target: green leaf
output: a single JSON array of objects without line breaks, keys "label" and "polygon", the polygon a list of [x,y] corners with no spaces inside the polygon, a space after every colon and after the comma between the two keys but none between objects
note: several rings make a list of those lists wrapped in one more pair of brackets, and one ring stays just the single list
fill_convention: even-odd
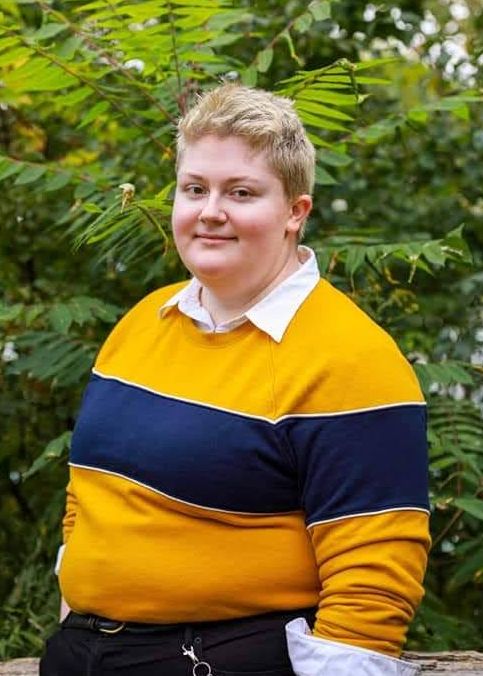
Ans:
[{"label": "green leaf", "polygon": [[87,202],[82,205],[83,210],[89,213],[95,213],[99,214],[103,213],[103,209],[98,206],[97,204],[89,202]]},{"label": "green leaf", "polygon": [[6,49],[9,49],[15,45],[19,44],[19,39],[15,36],[11,36],[13,37],[9,37],[1,39],[0,40],[0,52]]},{"label": "green leaf", "polygon": [[352,121],[353,117],[347,114],[319,103],[312,101],[305,100],[300,96],[296,101],[296,109],[300,111],[304,111],[325,117],[347,121]]},{"label": "green leaf", "polygon": [[46,23],[38,30],[34,33],[32,37],[37,40],[42,40],[47,39],[53,37],[63,31],[67,29],[67,25],[60,23]]},{"label": "green leaf", "polygon": [[37,180],[47,171],[47,167],[43,166],[26,166],[17,177],[14,184],[17,185],[25,185],[33,182]]},{"label": "green leaf", "polygon": [[60,44],[57,49],[56,52],[58,56],[69,61],[74,57],[78,49],[82,46],[83,42],[82,37],[75,35],[69,37]]},{"label": "green leaf", "polygon": [[53,329],[59,333],[63,334],[67,334],[72,323],[73,319],[72,313],[67,305],[63,304],[54,304],[48,314],[49,321]]},{"label": "green leaf", "polygon": [[0,304],[0,323],[8,323],[14,321],[20,317],[24,309],[24,305],[20,303],[12,305]]},{"label": "green leaf", "polygon": [[361,62],[354,64],[357,72],[371,68],[398,62],[401,63],[402,61],[402,57],[383,57],[381,58],[371,59],[367,61]]},{"label": "green leaf", "polygon": [[337,182],[324,168],[319,165],[316,165],[315,172],[315,183],[319,185],[335,185]]},{"label": "green leaf", "polygon": [[51,176],[47,179],[44,188],[44,192],[51,192],[60,189],[64,187],[70,182],[72,175],[70,172],[62,172]]},{"label": "green leaf", "polygon": [[422,252],[428,262],[436,266],[443,266],[446,260],[446,256],[439,243],[439,242],[434,241],[423,244]]},{"label": "green leaf", "polygon": [[272,62],[273,58],[274,52],[272,48],[266,48],[257,54],[256,63],[257,70],[262,73],[267,72]]},{"label": "green leaf", "polygon": [[317,152],[317,156],[318,160],[327,165],[337,167],[344,167],[349,165],[353,162],[353,158],[344,153],[331,151],[324,149],[322,149]]},{"label": "green leaf", "polygon": [[418,123],[425,124],[428,120],[429,114],[426,110],[419,108],[412,108],[408,113],[408,119]]},{"label": "green leaf", "polygon": [[349,131],[347,127],[341,125],[341,124],[333,122],[325,118],[317,116],[307,112],[296,105],[296,108],[303,122],[316,128],[329,130],[346,132]]},{"label": "green leaf", "polygon": [[93,121],[107,111],[110,107],[110,102],[103,100],[94,105],[86,114],[82,119],[80,123],[77,125],[77,129],[81,129]]},{"label": "green leaf", "polygon": [[311,88],[298,95],[297,98],[311,99],[325,103],[330,103],[339,106],[356,106],[367,98],[367,95],[343,94],[338,94],[332,90],[326,89],[324,84],[314,84]]},{"label": "green leaf", "polygon": [[0,158],[0,181],[5,179],[21,171],[24,167],[23,163],[19,162],[14,162],[4,158]]},{"label": "green leaf", "polygon": [[67,431],[49,442],[42,454],[36,458],[29,469],[22,474],[22,479],[25,480],[42,470],[53,461],[60,458],[69,450],[72,436],[72,432]]},{"label": "green leaf", "polygon": [[331,6],[329,1],[317,0],[313,0],[308,4],[308,9],[311,13],[316,21],[322,21],[331,18]]},{"label": "green leaf", "polygon": [[363,264],[365,260],[365,248],[361,246],[353,246],[349,247],[345,263],[345,269],[347,274],[352,278],[355,273]]},{"label": "green leaf", "polygon": [[256,66],[251,66],[243,70],[241,74],[241,78],[242,84],[248,87],[255,87],[257,83],[258,76],[258,72]]},{"label": "green leaf", "polygon": [[471,553],[465,552],[464,560],[458,567],[455,573],[450,579],[448,583],[448,588],[452,591],[454,591],[466,584],[470,582],[476,582],[483,572],[483,540],[481,537],[472,543],[474,551]]},{"label": "green leaf", "polygon": [[483,520],[483,501],[476,498],[467,497],[469,498],[456,498],[454,501],[455,506],[459,509],[461,509],[470,514],[478,519]]},{"label": "green leaf", "polygon": [[61,96],[55,98],[55,103],[57,107],[63,110],[67,107],[73,106],[78,103],[93,95],[94,93],[92,89],[88,87],[81,87],[72,91],[65,95]]},{"label": "green leaf", "polygon": [[293,28],[300,33],[304,33],[308,31],[311,26],[313,22],[313,15],[309,12],[305,12],[297,18],[293,24]]},{"label": "green leaf", "polygon": [[[2,55],[0,57],[0,67],[13,65],[18,64],[18,62],[27,58],[33,53],[31,49],[22,46],[15,49],[11,51],[7,51]],[[4,79],[5,75],[1,78]]]}]

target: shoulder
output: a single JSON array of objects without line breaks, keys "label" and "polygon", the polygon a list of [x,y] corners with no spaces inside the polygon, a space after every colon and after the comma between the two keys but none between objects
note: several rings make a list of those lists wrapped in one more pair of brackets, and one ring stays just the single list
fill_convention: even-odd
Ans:
[{"label": "shoulder", "polygon": [[392,337],[348,297],[325,280],[321,280],[299,310],[287,332],[282,360],[317,384],[313,391],[324,395],[324,406],[329,410],[355,409],[407,401],[419,402],[423,400],[417,379],[409,363]]},{"label": "shoulder", "polygon": [[156,289],[141,299],[129,310],[122,317],[113,328],[103,344],[96,360],[96,367],[114,350],[118,349],[129,340],[135,339],[136,335],[143,333],[152,329],[158,322],[162,306],[189,282],[184,281]]},{"label": "shoulder", "polygon": [[171,298],[187,285],[189,281],[183,281],[159,288],[146,295],[131,308],[121,320],[122,321],[127,318],[138,316],[145,313],[150,314],[152,310],[157,311]]},{"label": "shoulder", "polygon": [[355,326],[363,332],[357,338],[361,340],[367,339],[374,340],[388,334],[380,326],[347,295],[335,287],[325,279],[321,279],[302,307],[304,311],[303,321],[312,323],[317,332],[328,339],[339,336]]}]

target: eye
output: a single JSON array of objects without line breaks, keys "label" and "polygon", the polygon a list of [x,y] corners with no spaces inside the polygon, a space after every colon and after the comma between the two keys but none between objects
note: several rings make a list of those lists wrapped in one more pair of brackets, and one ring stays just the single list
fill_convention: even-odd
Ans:
[{"label": "eye", "polygon": [[204,195],[206,191],[204,187],[202,185],[196,184],[190,184],[183,187],[183,191],[189,195],[193,197],[196,197]]},{"label": "eye", "polygon": [[245,199],[250,198],[252,194],[248,189],[244,188],[236,188],[232,190],[232,195],[239,199]]}]

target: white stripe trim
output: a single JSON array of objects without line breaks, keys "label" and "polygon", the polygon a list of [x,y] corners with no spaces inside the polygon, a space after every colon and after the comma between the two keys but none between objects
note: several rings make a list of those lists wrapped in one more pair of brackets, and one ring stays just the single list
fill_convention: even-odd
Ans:
[{"label": "white stripe trim", "polygon": [[364,516],[368,516],[399,511],[419,511],[430,515],[430,510],[422,508],[413,506],[405,506],[403,507],[399,507],[387,508],[379,510],[357,513],[349,514],[338,517],[331,518],[314,522],[307,525],[307,530],[315,526],[319,525],[352,518]]},{"label": "white stripe trim", "polygon": [[293,511],[267,513],[263,512],[250,512],[226,510],[219,508],[209,507],[177,498],[144,483],[120,473],[96,467],[69,462],[69,466],[81,469],[95,471],[100,473],[118,477],[126,480],[139,486],[162,496],[170,500],[192,507],[198,508],[202,510],[220,513],[235,515],[260,517],[281,516],[295,514],[303,514],[303,510],[291,510]]},{"label": "white stripe trim", "polygon": [[336,412],[287,414],[275,419],[271,419],[266,417],[242,412],[232,409],[217,406],[204,402],[190,399],[161,392],[140,384],[119,377],[104,374],[94,368],[91,372],[103,379],[116,381],[129,386],[169,399],[195,405],[214,410],[237,415],[246,418],[263,421],[273,425],[285,420],[303,418],[301,419],[339,417],[343,416],[388,409],[411,406],[417,406],[426,407],[426,402],[414,401],[400,402],[375,406]]}]

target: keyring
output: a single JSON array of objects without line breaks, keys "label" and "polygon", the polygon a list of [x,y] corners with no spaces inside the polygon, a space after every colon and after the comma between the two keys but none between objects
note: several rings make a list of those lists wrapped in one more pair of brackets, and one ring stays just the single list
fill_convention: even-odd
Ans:
[{"label": "keyring", "polygon": [[[206,662],[202,661],[200,661],[195,664],[194,665],[192,670],[193,674],[193,676],[212,676],[211,666]],[[203,667],[207,670],[205,671],[200,667]]]},{"label": "keyring", "polygon": [[[204,661],[200,661],[196,655],[193,646],[191,646],[188,648],[183,644],[181,648],[183,654],[191,659],[193,663],[192,672],[193,676],[212,676],[212,673],[210,664]],[[201,669],[202,666],[205,669]]]}]

